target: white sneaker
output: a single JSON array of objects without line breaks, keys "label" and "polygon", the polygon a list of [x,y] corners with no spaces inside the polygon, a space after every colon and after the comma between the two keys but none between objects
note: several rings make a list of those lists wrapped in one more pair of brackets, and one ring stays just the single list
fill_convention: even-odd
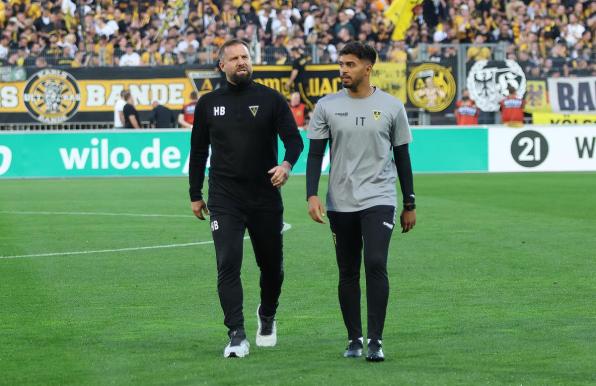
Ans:
[{"label": "white sneaker", "polygon": [[[240,336],[236,335],[236,331],[234,331],[227,346],[225,347],[224,352],[224,357],[227,358],[237,357],[238,358],[242,358],[249,355],[249,351],[250,345],[248,341],[245,336]],[[244,333],[241,334],[244,335]]]},{"label": "white sneaker", "polygon": [[367,361],[374,362],[381,362],[385,360],[384,355],[382,348],[382,340],[374,340],[368,339],[368,352],[366,358]]},{"label": "white sneaker", "polygon": [[256,345],[262,347],[271,347],[275,346],[277,342],[276,327],[276,322],[274,316],[268,317],[263,317],[259,315],[260,304],[257,310],[257,322],[258,324],[256,336]]},{"label": "white sneaker", "polygon": [[346,349],[344,353],[344,357],[349,358],[358,358],[362,356],[363,346],[363,339],[364,338],[360,337],[357,339],[349,340]]}]

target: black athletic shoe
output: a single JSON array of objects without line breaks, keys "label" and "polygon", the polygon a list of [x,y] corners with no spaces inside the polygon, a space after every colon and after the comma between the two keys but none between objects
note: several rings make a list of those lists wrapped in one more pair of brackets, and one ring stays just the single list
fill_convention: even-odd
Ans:
[{"label": "black athletic shoe", "polygon": [[384,361],[384,354],[382,348],[382,341],[375,339],[368,339],[368,349],[367,353],[366,360],[372,362],[379,362]]},{"label": "black athletic shoe", "polygon": [[346,349],[344,353],[344,357],[349,358],[357,358],[362,356],[363,346],[363,338],[361,337],[357,339],[355,339],[349,340]]},{"label": "black athletic shoe", "polygon": [[277,341],[276,325],[275,316],[264,316],[260,314],[260,305],[257,310],[257,325],[256,342],[257,346],[266,347],[272,347],[276,345]]},{"label": "black athletic shoe", "polygon": [[250,344],[246,338],[246,335],[244,329],[237,329],[229,332],[230,341],[224,350],[224,357],[228,358],[235,357],[241,358],[247,356],[249,353]]}]

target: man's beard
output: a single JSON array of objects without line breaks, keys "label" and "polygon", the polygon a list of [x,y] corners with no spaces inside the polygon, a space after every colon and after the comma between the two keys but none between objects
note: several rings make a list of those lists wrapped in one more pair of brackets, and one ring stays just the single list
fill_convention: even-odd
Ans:
[{"label": "man's beard", "polygon": [[358,88],[361,83],[361,80],[356,80],[352,78],[351,80],[351,84],[347,85],[342,82],[342,86],[347,89],[352,90],[350,91],[356,92]]},{"label": "man's beard", "polygon": [[236,73],[232,74],[231,78],[230,79],[233,83],[239,86],[247,85],[251,80],[252,73],[247,70],[247,74],[240,74]]}]

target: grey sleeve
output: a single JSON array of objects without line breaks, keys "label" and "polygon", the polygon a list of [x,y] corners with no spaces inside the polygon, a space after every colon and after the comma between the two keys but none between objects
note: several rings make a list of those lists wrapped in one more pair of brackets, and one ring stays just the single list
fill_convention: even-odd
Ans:
[{"label": "grey sleeve", "polygon": [[402,104],[394,117],[391,134],[392,144],[395,147],[402,145],[407,144],[412,142],[412,137],[410,128],[405,108]]},{"label": "grey sleeve", "polygon": [[307,134],[307,138],[312,139],[327,139],[330,135],[329,131],[329,127],[323,105],[321,102],[316,104],[313,115],[309,123]]}]

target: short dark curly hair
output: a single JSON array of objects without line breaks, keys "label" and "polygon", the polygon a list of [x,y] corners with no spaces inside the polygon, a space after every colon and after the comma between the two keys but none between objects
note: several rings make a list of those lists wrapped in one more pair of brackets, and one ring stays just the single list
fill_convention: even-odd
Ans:
[{"label": "short dark curly hair", "polygon": [[377,56],[376,50],[371,46],[367,44],[363,43],[359,41],[351,41],[344,46],[339,52],[339,56],[352,54],[362,60],[363,59],[368,61],[372,64],[375,64]]}]

